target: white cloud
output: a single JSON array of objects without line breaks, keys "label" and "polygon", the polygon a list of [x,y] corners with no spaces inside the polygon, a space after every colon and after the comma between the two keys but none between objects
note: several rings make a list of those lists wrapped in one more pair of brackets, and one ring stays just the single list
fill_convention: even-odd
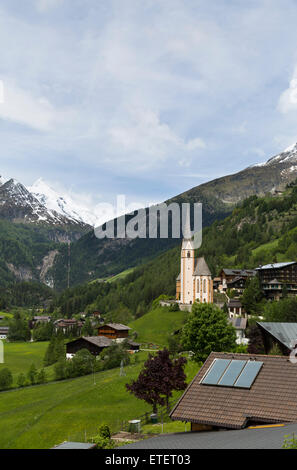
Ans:
[{"label": "white cloud", "polygon": [[283,113],[285,114],[291,111],[296,111],[297,109],[297,65],[294,70],[292,79],[290,81],[289,87],[281,94],[278,105],[278,109]]},{"label": "white cloud", "polygon": [[60,125],[65,121],[69,120],[72,112],[65,110],[58,110],[44,97],[39,97],[35,96],[27,90],[25,90],[16,85],[14,80],[7,77],[3,79],[3,101],[0,106],[0,118],[30,127],[37,130],[49,132]]},{"label": "white cloud", "polygon": [[62,4],[64,0],[36,0],[36,5],[37,9],[41,12],[45,12]]}]

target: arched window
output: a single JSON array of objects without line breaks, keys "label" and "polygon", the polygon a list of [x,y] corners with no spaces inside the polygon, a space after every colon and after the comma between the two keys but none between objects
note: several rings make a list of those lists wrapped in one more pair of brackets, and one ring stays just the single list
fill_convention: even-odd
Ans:
[{"label": "arched window", "polygon": [[201,292],[200,291],[200,283],[198,278],[197,280],[197,293]]},{"label": "arched window", "polygon": [[206,279],[204,279],[203,282],[203,292],[206,293]]},{"label": "arched window", "polygon": [[187,257],[190,258],[190,251],[187,252]]}]

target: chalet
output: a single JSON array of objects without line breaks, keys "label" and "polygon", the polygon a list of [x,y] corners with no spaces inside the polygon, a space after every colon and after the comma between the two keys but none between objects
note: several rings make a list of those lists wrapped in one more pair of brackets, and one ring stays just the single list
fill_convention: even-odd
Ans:
[{"label": "chalet", "polygon": [[245,335],[245,331],[247,326],[247,319],[238,317],[236,318],[230,318],[229,321],[235,329],[236,331],[236,343],[239,344],[244,344],[244,345],[248,344],[248,340]]},{"label": "chalet", "polygon": [[66,358],[71,359],[79,350],[86,349],[93,355],[96,356],[100,354],[103,349],[108,347],[112,344],[112,340],[106,337],[102,336],[94,336],[90,337],[82,337],[75,340],[71,341],[66,344]]},{"label": "chalet", "polygon": [[259,327],[262,334],[265,351],[266,354],[269,354],[274,345],[278,346],[283,355],[289,355],[292,349],[295,349],[297,342],[297,323],[285,322],[257,322],[257,326]]},{"label": "chalet", "polygon": [[83,322],[75,319],[59,319],[54,322],[54,326],[55,332],[61,331],[64,334],[70,334],[73,332],[80,336],[83,325]]},{"label": "chalet", "polygon": [[7,339],[9,331],[9,327],[0,327],[0,340]]},{"label": "chalet", "polygon": [[[82,337],[75,340],[71,341],[66,344],[66,358],[71,359],[79,350],[83,349],[87,349],[92,355],[96,356],[100,354],[103,349],[107,348],[113,344],[114,340],[111,339],[104,336],[93,336],[91,337]],[[133,353],[140,350],[140,344],[127,339],[127,350]]]},{"label": "chalet", "polygon": [[116,323],[109,323],[104,325],[103,325],[98,328],[98,335],[100,336],[104,336],[111,339],[116,340],[123,340],[127,338],[128,338],[130,328],[127,326],[122,324]]},{"label": "chalet", "polygon": [[229,318],[236,318],[237,316],[241,316],[240,317],[244,315],[244,309],[241,303],[238,299],[230,299],[227,305],[229,316]]},{"label": "chalet", "polygon": [[191,430],[196,431],[218,429],[241,429],[252,426],[297,422],[297,382],[296,365],[283,356],[254,355],[233,353],[217,353],[213,352],[209,356],[200,370],[173,409],[170,414],[171,419],[191,423]]},{"label": "chalet", "polygon": [[221,292],[225,292],[228,289],[235,289],[241,292],[244,290],[246,283],[247,279],[256,276],[257,272],[256,270],[250,270],[230,269],[225,268],[221,270],[219,277],[221,281],[218,286],[218,290]]},{"label": "chalet", "polygon": [[269,264],[256,268],[259,278],[261,288],[264,293],[266,298],[272,300],[279,300],[282,296],[285,288],[288,295],[295,296],[297,295],[297,262],[283,262],[279,263]]},{"label": "chalet", "polygon": [[30,320],[29,325],[29,326],[32,330],[37,324],[44,323],[42,324],[49,323],[51,321],[51,317],[49,316],[35,316]]}]

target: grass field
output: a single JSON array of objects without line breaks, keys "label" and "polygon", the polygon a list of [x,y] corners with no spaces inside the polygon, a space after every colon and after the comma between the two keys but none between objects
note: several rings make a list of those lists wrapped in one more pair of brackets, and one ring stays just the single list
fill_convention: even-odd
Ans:
[{"label": "grass field", "polygon": [[[0,364],[0,369],[6,367],[10,369],[13,375],[15,381],[18,375],[22,372],[25,374],[27,373],[32,363],[39,369],[43,367],[43,360],[48,343],[49,342],[36,342],[32,343],[28,342],[14,343],[4,342],[4,364]],[[52,367],[46,369],[48,378],[52,378]]]},{"label": "grass field", "polygon": [[[100,424],[105,423],[109,424],[114,432],[119,430],[121,421],[135,419],[147,411],[151,411],[151,407],[126,391],[125,384],[137,376],[143,364],[144,353],[138,354],[142,361],[125,368],[126,376],[119,376],[119,368],[95,374],[95,386],[93,375],[82,377],[61,382],[52,383],[6,392],[0,394],[0,449],[13,448],[49,448],[66,440],[84,440],[96,434],[96,430]],[[188,381],[190,381],[198,370],[198,366],[194,362],[189,362],[186,367]],[[180,397],[181,392],[174,393],[174,398]]]},{"label": "grass field", "polygon": [[129,326],[138,333],[136,341],[139,342],[150,342],[162,346],[168,345],[168,338],[171,333],[181,328],[189,312],[184,312],[180,311],[176,312],[170,312],[168,308],[164,307],[160,307],[150,312],[149,312],[140,318],[130,323]]}]

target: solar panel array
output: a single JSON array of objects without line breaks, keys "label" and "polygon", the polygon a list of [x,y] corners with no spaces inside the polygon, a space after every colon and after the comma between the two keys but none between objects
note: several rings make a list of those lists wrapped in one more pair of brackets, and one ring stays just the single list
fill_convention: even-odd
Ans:
[{"label": "solar panel array", "polygon": [[201,381],[201,384],[209,385],[226,386],[240,388],[251,388],[251,387],[263,365],[263,362],[259,361],[255,361],[220,359],[215,359],[207,372]]}]

